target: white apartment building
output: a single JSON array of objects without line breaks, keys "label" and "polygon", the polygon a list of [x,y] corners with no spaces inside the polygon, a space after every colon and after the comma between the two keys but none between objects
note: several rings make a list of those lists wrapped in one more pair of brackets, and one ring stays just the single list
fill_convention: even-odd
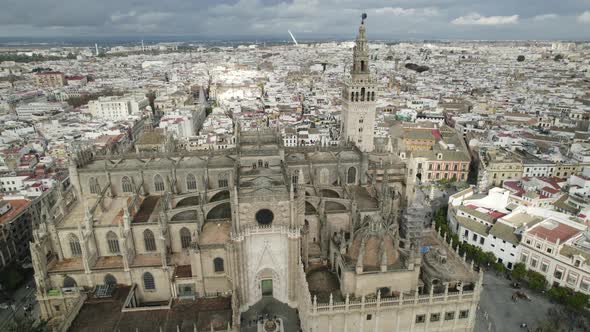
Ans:
[{"label": "white apartment building", "polygon": [[510,212],[507,208],[509,204],[509,198],[510,192],[506,190],[498,188],[493,188],[490,192],[488,196],[457,202],[456,197],[452,197],[449,201],[449,218],[452,230],[457,234],[461,242],[470,244],[480,248],[486,252],[492,252],[498,258],[498,262],[505,264],[508,268],[512,268],[515,262],[518,258],[517,252],[518,250],[519,240],[516,235],[518,228],[528,221],[521,218],[511,218]]},{"label": "white apartment building", "polygon": [[121,97],[115,96],[101,97],[97,100],[91,101],[88,104],[90,114],[95,118],[114,120],[124,120],[133,114],[139,113],[149,105],[149,101],[145,95],[139,94],[135,94],[131,95],[126,95]]},{"label": "white apartment building", "polygon": [[294,147],[298,145],[298,139],[297,132],[293,129],[289,128],[284,129],[283,138],[283,145],[286,147]]},{"label": "white apartment building", "polygon": [[16,107],[16,113],[19,120],[32,120],[35,115],[44,115],[44,114],[56,111],[61,112],[65,111],[66,105],[61,103],[51,103],[35,102],[22,105]]},{"label": "white apartment building", "polygon": [[[590,196],[590,177],[586,175],[571,175],[568,180],[569,190],[569,194],[575,195],[579,195],[583,197],[586,196]],[[590,173],[585,170],[590,168],[586,168],[583,173]]]},{"label": "white apartment building", "polygon": [[523,235],[519,260],[525,264],[526,268],[543,274],[547,280],[550,286],[558,286],[567,287],[590,295],[590,233],[586,225],[567,219],[550,217],[525,231]]},{"label": "white apartment building", "polygon": [[519,259],[521,233],[545,219],[547,214],[558,215],[560,214],[547,210],[518,204],[518,202],[509,190],[501,188],[494,188],[484,197],[474,195],[472,189],[468,189],[451,196],[449,200],[448,218],[452,229],[458,236],[461,242],[470,244],[480,248],[485,252],[491,252],[498,258],[498,262],[503,263],[507,268],[512,269]]},{"label": "white apartment building", "polygon": [[19,191],[23,189],[24,189],[25,184],[24,182],[30,177],[26,176],[10,176],[6,177],[0,177],[0,191],[3,192],[12,192]]},{"label": "white apartment building", "polygon": [[197,133],[196,128],[196,118],[192,111],[184,112],[177,111],[168,113],[163,117],[161,119],[159,125],[160,128],[164,128],[167,132],[171,132],[175,137],[180,138],[184,138],[189,137],[196,136]]}]

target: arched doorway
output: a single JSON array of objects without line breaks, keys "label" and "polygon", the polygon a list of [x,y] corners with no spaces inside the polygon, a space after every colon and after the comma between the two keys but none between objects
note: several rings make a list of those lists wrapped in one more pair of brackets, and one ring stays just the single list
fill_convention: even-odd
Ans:
[{"label": "arched doorway", "polygon": [[270,268],[265,268],[256,273],[257,291],[257,298],[269,297],[273,297],[281,301],[283,300],[283,290],[281,289],[281,285],[279,275],[277,272]]},{"label": "arched doorway", "polygon": [[355,184],[356,182],[356,168],[354,167],[350,167],[347,172],[347,183],[350,184]]}]

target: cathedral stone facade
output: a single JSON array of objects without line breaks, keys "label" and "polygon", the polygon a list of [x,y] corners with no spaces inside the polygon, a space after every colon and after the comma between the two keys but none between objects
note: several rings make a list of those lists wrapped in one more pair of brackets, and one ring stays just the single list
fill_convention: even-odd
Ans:
[{"label": "cathedral stone facade", "polygon": [[344,88],[343,134],[346,139],[341,146],[325,148],[285,148],[277,131],[238,132],[236,149],[222,151],[138,153],[114,156],[95,156],[89,151],[79,151],[73,156],[70,167],[71,199],[60,200],[37,231],[31,247],[42,317],[70,325],[92,292],[107,286],[126,289],[121,312],[172,308],[178,300],[197,301],[202,298],[231,298],[231,314],[222,325],[212,319],[205,328],[240,331],[240,315],[265,297],[271,297],[298,310],[302,331],[472,331],[479,297],[481,277],[432,229],[404,232],[408,212],[426,208],[416,204],[406,208],[408,191],[404,164],[391,153],[374,151],[372,128],[375,115],[375,84],[371,81],[368,68],[368,49],[363,21],[356,43],[351,81]]}]

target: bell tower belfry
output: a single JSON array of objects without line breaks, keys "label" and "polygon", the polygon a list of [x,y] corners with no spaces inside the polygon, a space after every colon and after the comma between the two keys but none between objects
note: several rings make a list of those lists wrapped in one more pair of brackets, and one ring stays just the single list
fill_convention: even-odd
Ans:
[{"label": "bell tower belfry", "polygon": [[368,44],[365,31],[365,24],[366,14],[363,14],[361,22],[353,51],[353,61],[351,71],[351,76],[345,83],[342,96],[343,107],[342,114],[342,141],[354,144],[363,152],[371,152],[374,148],[374,128],[376,109],[375,95],[377,90],[375,82],[372,80],[369,69],[369,53]]}]

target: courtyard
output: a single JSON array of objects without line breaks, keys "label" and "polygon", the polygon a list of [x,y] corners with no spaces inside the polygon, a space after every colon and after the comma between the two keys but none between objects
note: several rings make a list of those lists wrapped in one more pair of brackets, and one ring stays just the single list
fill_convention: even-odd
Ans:
[{"label": "courtyard", "polygon": [[498,332],[521,331],[527,331],[519,326],[525,322],[530,331],[535,331],[539,326],[539,322],[546,317],[548,309],[554,306],[546,296],[524,288],[518,290],[524,292],[531,300],[521,299],[514,301],[510,298],[516,290],[510,286],[511,281],[507,279],[502,275],[498,276],[494,271],[487,271],[484,276],[484,288],[482,292],[476,320],[475,331],[479,332],[487,331]]}]

